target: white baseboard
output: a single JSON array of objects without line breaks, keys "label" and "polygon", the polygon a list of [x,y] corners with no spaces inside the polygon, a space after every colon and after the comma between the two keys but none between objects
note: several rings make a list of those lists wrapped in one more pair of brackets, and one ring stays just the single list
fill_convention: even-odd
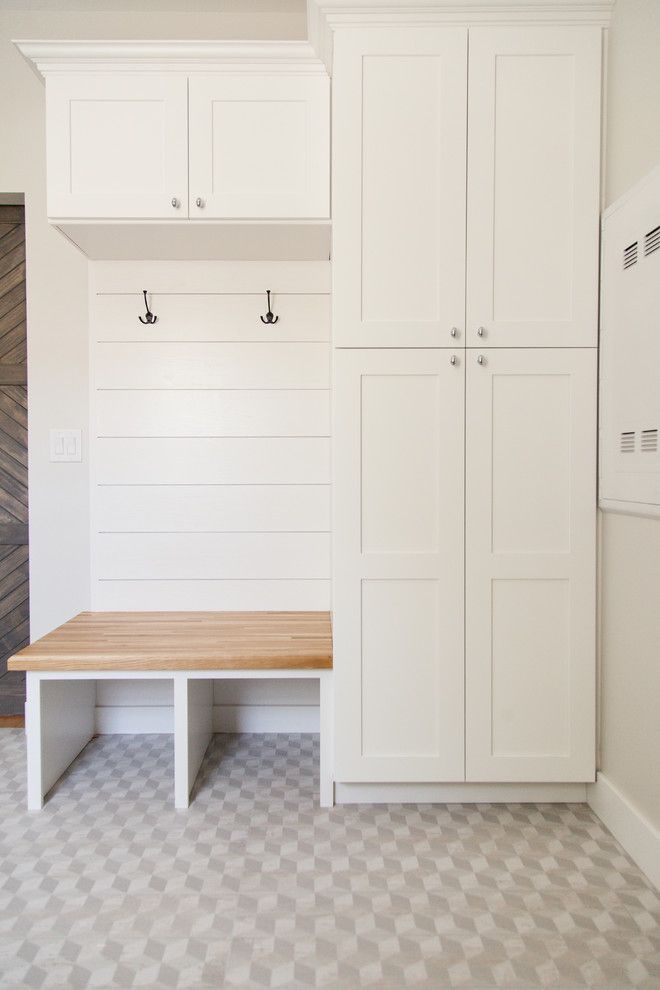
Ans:
[{"label": "white baseboard", "polygon": [[[215,705],[213,711],[213,732],[293,733],[319,733],[319,709],[317,705]],[[99,734],[124,734],[173,733],[173,709],[171,705],[131,706],[113,706],[96,706],[95,731]]]},{"label": "white baseboard", "polygon": [[335,783],[335,799],[337,804],[376,803],[584,803],[586,799],[586,785],[581,783],[550,784],[486,783],[458,783],[445,784],[425,783]]},{"label": "white baseboard", "polygon": [[587,801],[592,809],[623,847],[628,854],[656,887],[660,890],[660,832],[615,786],[604,774],[598,772],[596,783],[587,785]]}]

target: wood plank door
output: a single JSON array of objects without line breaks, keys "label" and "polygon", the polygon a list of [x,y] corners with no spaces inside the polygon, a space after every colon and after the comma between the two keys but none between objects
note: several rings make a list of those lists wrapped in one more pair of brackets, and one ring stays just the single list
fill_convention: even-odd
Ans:
[{"label": "wood plank door", "polygon": [[26,300],[25,291],[25,227],[23,206],[0,206],[0,716],[23,714],[24,702],[24,675],[6,670],[7,657],[29,643],[28,527]]},{"label": "wood plank door", "polygon": [[596,349],[501,349],[466,352],[466,658],[466,764],[468,781],[550,782],[593,781],[595,769],[596,422]]},{"label": "wood plank door", "polygon": [[600,26],[480,26],[470,29],[468,123],[467,318],[466,337],[467,347],[592,347],[597,345],[600,142],[601,35]]},{"label": "wood plank door", "polygon": [[464,779],[463,522],[464,388],[463,351],[453,353],[440,349],[336,350],[335,358],[333,643],[336,702],[336,779],[343,782],[458,781]]},{"label": "wood plank door", "polygon": [[465,234],[467,34],[466,27],[396,27],[336,32],[334,43],[332,170],[333,232],[333,337],[336,347],[462,347],[465,306]]}]

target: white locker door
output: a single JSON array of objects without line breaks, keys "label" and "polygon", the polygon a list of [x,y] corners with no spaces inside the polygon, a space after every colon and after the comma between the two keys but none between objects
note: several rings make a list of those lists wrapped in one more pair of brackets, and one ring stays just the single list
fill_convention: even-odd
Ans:
[{"label": "white locker door", "polygon": [[463,521],[464,371],[462,351],[396,350],[339,350],[335,352],[334,510],[334,678],[336,693],[336,779],[343,782],[455,781],[464,779]]},{"label": "white locker door", "polygon": [[544,27],[482,27],[470,29],[468,137],[467,316],[467,346],[510,347],[597,346],[600,137],[601,28],[588,26]]},{"label": "white locker door", "polygon": [[48,215],[52,218],[101,218],[182,219],[188,216],[187,76],[176,73],[116,73],[103,73],[50,75],[47,82]]},{"label": "white locker door", "polygon": [[321,67],[319,71],[308,75],[299,73],[258,75],[221,73],[191,76],[189,86],[190,127],[190,216],[196,218],[327,218],[329,214],[330,122],[330,80]]},{"label": "white locker door", "polygon": [[593,349],[496,349],[466,353],[466,768],[469,781],[593,781],[595,762],[596,433],[596,391],[597,351]]},{"label": "white locker door", "polygon": [[467,88],[467,29],[455,27],[399,27],[335,32],[333,82],[333,276],[334,342],[336,346],[451,346],[464,343],[466,94]]}]

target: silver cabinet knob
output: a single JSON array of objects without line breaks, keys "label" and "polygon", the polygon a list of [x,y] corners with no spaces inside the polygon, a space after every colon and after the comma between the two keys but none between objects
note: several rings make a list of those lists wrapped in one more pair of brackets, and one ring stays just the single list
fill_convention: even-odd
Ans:
[{"label": "silver cabinet knob", "polygon": [[486,358],[482,355],[478,355],[477,358],[477,363],[480,365],[484,365],[486,362]]},{"label": "silver cabinet knob", "polygon": [[205,202],[201,197],[197,197],[195,202],[197,207],[201,209],[205,207]]},{"label": "silver cabinet knob", "polygon": [[178,198],[174,197],[173,197],[171,201],[171,204],[173,208],[178,209],[180,205],[180,202]]},{"label": "silver cabinet knob", "polygon": [[477,335],[482,338],[485,334],[485,327],[481,326],[477,329]]},{"label": "silver cabinet knob", "polygon": [[451,337],[456,338],[459,334],[458,328],[456,327],[452,327],[450,331],[450,333]]},{"label": "silver cabinet knob", "polygon": [[450,359],[450,363],[452,366],[457,364],[457,359],[456,355],[451,355]]}]

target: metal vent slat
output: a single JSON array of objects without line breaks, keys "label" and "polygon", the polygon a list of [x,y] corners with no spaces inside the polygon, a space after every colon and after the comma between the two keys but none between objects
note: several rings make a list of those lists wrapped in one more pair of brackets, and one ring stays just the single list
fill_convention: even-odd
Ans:
[{"label": "metal vent slat", "polygon": [[624,270],[637,263],[638,242],[636,241],[624,249],[623,256],[623,266]]},{"label": "metal vent slat", "polygon": [[659,225],[645,235],[645,242],[644,253],[646,257],[660,248],[660,225]]},{"label": "metal vent slat", "polygon": [[634,452],[636,444],[635,441],[635,431],[627,431],[620,434],[620,452],[625,453]]},{"label": "metal vent slat", "polygon": [[641,434],[641,450],[645,452],[657,452],[658,448],[658,428],[643,430]]}]

